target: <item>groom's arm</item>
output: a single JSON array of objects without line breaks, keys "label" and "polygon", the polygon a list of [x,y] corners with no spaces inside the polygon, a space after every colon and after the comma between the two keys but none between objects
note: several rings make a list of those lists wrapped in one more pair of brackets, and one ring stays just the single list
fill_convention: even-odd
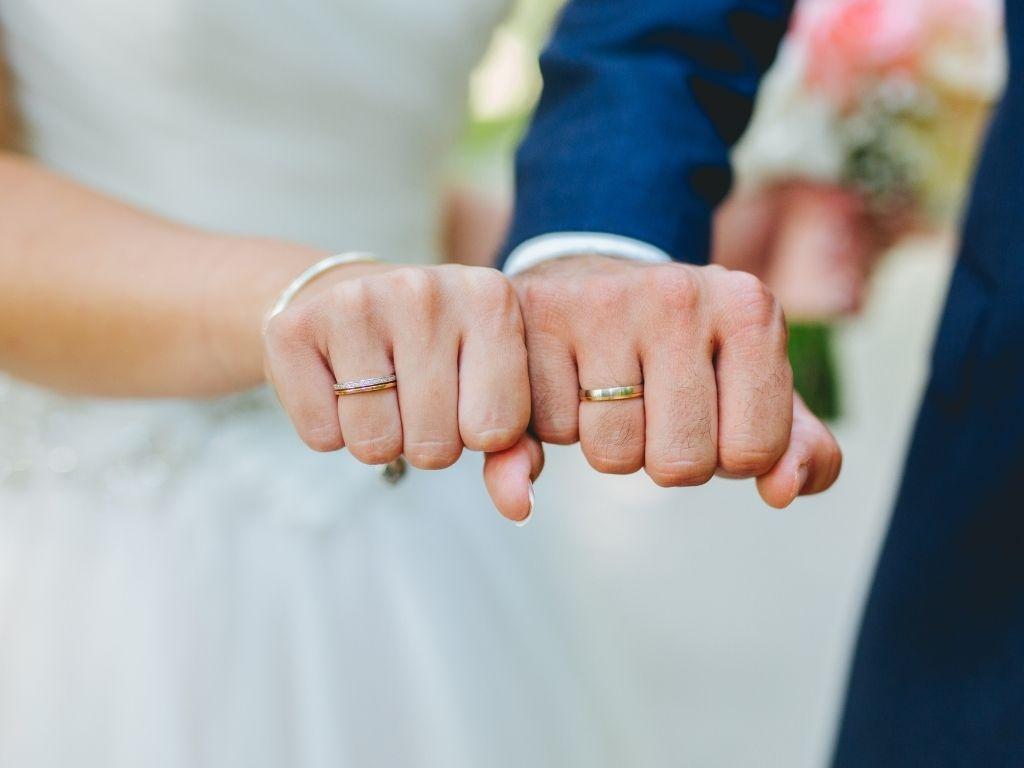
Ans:
[{"label": "groom's arm", "polygon": [[[552,233],[608,233],[646,243],[676,259],[700,264],[709,260],[711,212],[728,192],[732,180],[727,153],[748,124],[759,79],[772,61],[790,15],[792,0],[576,0],[569,2],[541,62],[545,88],[533,123],[518,154],[516,211],[507,250]],[[607,242],[611,250],[643,252],[635,243]],[[554,253],[559,247],[535,242],[534,252]]]},{"label": "groom's arm", "polygon": [[[515,250],[506,265],[519,294],[527,336],[535,433],[547,443],[579,442],[590,463],[602,473],[631,473],[643,467],[662,486],[703,484],[715,473],[759,478],[759,490],[768,503],[784,507],[798,494],[822,491],[835,481],[842,456],[830,434],[794,396],[786,346],[786,329],[778,303],[755,277],[699,265],[709,260],[711,213],[730,188],[729,149],[748,123],[758,81],[774,56],[791,8],[788,0],[572,0],[542,60],[545,89],[537,115],[518,156],[516,211],[509,244]],[[643,399],[581,403],[579,390],[642,384]],[[692,264],[648,263],[669,257]]]}]

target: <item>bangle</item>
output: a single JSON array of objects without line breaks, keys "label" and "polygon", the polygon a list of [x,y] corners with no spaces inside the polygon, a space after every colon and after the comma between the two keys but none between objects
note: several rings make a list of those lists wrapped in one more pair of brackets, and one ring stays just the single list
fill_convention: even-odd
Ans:
[{"label": "bangle", "polygon": [[288,307],[300,291],[316,278],[331,270],[344,265],[363,262],[375,262],[379,260],[371,253],[365,252],[347,252],[327,257],[313,264],[294,279],[282,292],[265,317],[263,325],[264,334],[273,319]]}]

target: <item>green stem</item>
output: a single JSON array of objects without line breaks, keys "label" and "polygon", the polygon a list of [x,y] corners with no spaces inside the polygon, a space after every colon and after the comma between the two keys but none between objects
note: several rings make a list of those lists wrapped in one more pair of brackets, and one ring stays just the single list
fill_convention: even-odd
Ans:
[{"label": "green stem", "polygon": [[794,385],[810,409],[823,420],[834,421],[841,415],[841,396],[836,362],[833,349],[833,330],[831,325],[820,322],[798,321],[790,324],[789,353],[794,373]]}]

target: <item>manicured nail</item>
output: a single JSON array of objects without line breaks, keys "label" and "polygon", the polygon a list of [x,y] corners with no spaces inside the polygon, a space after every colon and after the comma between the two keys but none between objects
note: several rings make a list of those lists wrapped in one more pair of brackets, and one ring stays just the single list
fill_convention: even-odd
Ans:
[{"label": "manicured nail", "polygon": [[798,468],[796,475],[795,496],[799,496],[805,486],[809,476],[809,466],[806,464],[801,464]]},{"label": "manicured nail", "polygon": [[515,523],[516,526],[521,528],[528,524],[531,520],[535,504],[535,497],[534,488],[532,482],[528,482],[528,488],[529,510],[527,516]]}]

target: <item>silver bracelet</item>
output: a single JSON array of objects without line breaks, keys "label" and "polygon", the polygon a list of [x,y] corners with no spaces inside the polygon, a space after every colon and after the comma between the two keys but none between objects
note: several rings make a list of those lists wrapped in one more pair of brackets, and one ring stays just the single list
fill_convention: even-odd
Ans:
[{"label": "silver bracelet", "polygon": [[313,264],[294,279],[282,292],[265,317],[263,325],[264,333],[272,320],[289,306],[300,291],[316,278],[337,267],[354,263],[379,261],[374,254],[366,252],[346,252],[327,257]]}]

